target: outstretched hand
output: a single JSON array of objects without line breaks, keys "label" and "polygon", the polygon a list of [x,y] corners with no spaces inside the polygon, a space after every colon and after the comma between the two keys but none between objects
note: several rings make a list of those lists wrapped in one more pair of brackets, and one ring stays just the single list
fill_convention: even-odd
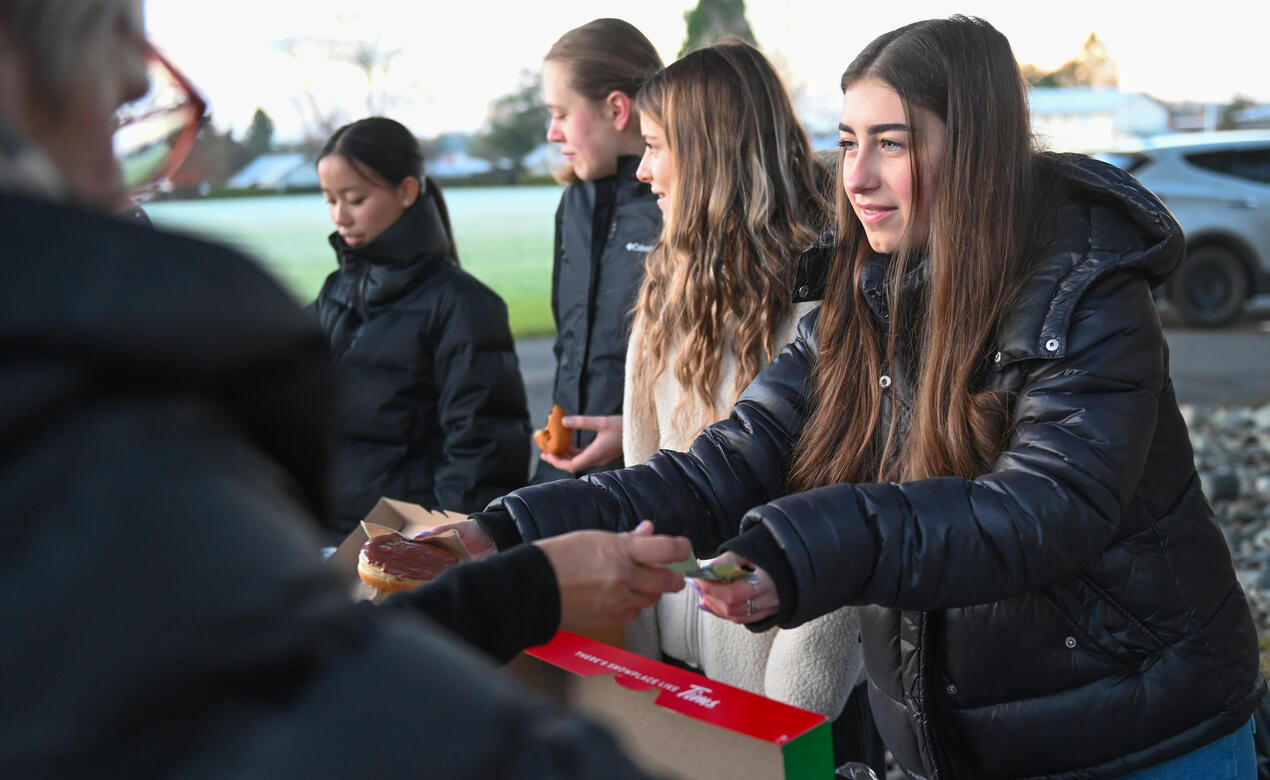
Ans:
[{"label": "outstretched hand", "polygon": [[701,565],[733,562],[750,571],[745,578],[728,583],[692,580],[693,587],[702,598],[700,603],[717,616],[742,624],[746,624],[764,620],[779,611],[779,597],[774,583],[765,571],[743,558],[730,551]]},{"label": "outstretched hand", "polygon": [[609,416],[591,416],[576,415],[564,417],[563,422],[566,427],[573,429],[596,431],[596,437],[586,448],[580,449],[571,445],[566,452],[558,456],[546,452],[540,454],[541,459],[556,468],[572,474],[577,474],[590,468],[612,462],[622,455],[622,419],[621,415]]},{"label": "outstretched hand", "polygon": [[585,631],[629,622],[666,592],[679,591],[683,586],[683,576],[659,565],[683,560],[691,554],[691,544],[686,538],[654,535],[652,523],[644,520],[633,532],[619,534],[595,530],[578,531],[533,542],[546,554],[556,573],[561,599],[561,628],[576,631]]}]

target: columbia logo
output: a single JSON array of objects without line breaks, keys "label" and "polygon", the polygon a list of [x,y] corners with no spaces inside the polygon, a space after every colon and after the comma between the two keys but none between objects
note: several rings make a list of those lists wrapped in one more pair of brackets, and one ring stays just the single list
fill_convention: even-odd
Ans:
[{"label": "columbia logo", "polygon": [[642,252],[646,253],[651,251],[653,245],[644,244],[636,242],[628,242],[625,246],[626,250],[630,252]]}]

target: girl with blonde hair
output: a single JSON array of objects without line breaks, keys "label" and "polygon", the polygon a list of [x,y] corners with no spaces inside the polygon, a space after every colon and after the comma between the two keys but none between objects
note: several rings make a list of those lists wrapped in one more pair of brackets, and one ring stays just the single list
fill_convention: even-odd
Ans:
[{"label": "girl with blonde hair", "polygon": [[[781,79],[763,55],[752,46],[736,40],[693,51],[649,80],[637,97],[646,149],[637,176],[650,185],[666,220],[661,238],[649,254],[627,353],[622,447],[627,464],[642,463],[660,449],[685,450],[705,427],[723,417],[747,385],[793,337],[799,319],[815,306],[810,302],[795,303],[794,277],[798,248],[812,244],[827,221],[826,172],[817,162]],[[863,670],[855,609],[843,608],[798,628],[754,632],[696,608],[697,596],[688,589],[666,596],[627,628],[627,647],[648,656],[672,658],[719,680],[837,719]],[[859,738],[840,740],[840,759],[861,757]]]}]

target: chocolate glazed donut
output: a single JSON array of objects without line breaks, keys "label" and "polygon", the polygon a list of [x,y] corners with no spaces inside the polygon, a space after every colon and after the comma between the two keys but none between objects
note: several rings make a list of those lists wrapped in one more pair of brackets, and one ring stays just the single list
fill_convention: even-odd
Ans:
[{"label": "chocolate glazed donut", "polygon": [[434,579],[445,569],[458,563],[458,557],[445,548],[421,539],[409,539],[394,533],[376,536],[368,540],[362,547],[359,555],[358,572],[363,581],[385,594],[397,591],[411,589]]}]

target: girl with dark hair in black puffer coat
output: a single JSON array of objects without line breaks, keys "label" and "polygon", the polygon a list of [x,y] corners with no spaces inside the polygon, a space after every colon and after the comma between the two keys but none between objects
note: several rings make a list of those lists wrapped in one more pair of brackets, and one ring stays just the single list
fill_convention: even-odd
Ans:
[{"label": "girl with dark hair in black puffer coat", "polygon": [[475,556],[585,527],[622,531],[650,518],[661,532],[689,536],[697,556],[751,570],[735,583],[700,582],[701,607],[753,629],[792,628],[846,605],[858,607],[871,712],[887,747],[909,777],[931,780],[1256,779],[1253,714],[1267,689],[1259,669],[1257,634],[1224,537],[1205,498],[1169,372],[1169,350],[1150,291],[1168,279],[1185,253],[1184,234],[1165,206],[1126,172],[1086,156],[1038,152],[1031,132],[1026,87],[1007,39],[984,20],[958,16],[912,23],[878,37],[850,64],[842,78],[838,206],[834,226],[798,260],[795,298],[824,300],[801,321],[797,337],[749,384],[726,419],[707,427],[684,451],[662,450],[638,466],[520,489],[455,527]]},{"label": "girl with dark hair in black puffer coat", "polygon": [[331,356],[340,373],[330,526],[337,534],[346,534],[383,496],[446,510],[471,511],[527,481],[530,433],[526,398],[504,302],[497,294],[460,268],[446,204],[439,188],[424,174],[421,147],[407,128],[391,119],[371,116],[338,129],[322,150],[317,164],[320,183],[337,230],[329,236],[340,266],[325,282],[313,306],[330,338]]}]

